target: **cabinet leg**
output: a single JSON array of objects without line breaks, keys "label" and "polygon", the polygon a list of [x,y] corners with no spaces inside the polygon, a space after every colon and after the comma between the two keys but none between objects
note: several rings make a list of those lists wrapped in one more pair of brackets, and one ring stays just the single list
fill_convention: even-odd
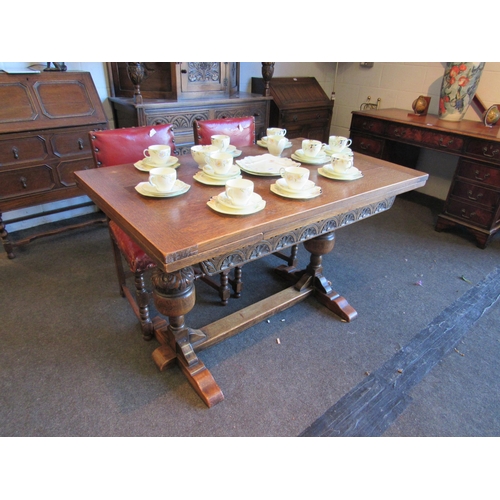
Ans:
[{"label": "cabinet leg", "polygon": [[2,218],[2,214],[0,211],[0,237],[4,248],[6,252],[9,259],[11,259],[15,258],[15,256],[13,252],[13,246],[9,238],[8,233],[5,227],[5,223],[4,223]]}]

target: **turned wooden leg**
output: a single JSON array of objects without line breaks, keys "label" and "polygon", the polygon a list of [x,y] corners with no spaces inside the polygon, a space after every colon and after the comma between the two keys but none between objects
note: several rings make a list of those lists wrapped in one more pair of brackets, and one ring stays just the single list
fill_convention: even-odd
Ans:
[{"label": "turned wooden leg", "polygon": [[231,294],[231,290],[229,284],[229,270],[225,270],[220,275],[220,282],[218,290],[222,305],[227,305]]},{"label": "turned wooden leg", "polygon": [[153,337],[153,325],[150,316],[149,305],[150,295],[145,285],[144,277],[144,273],[140,272],[136,272],[134,277],[135,279],[135,287],[139,318],[141,325],[142,332],[144,340],[151,340]]},{"label": "turned wooden leg", "polygon": [[207,406],[211,407],[224,399],[223,394],[209,371],[195,353],[193,345],[200,341],[203,334],[199,331],[194,331],[186,327],[184,317],[195,305],[195,289],[194,284],[195,274],[193,268],[189,267],[170,273],[166,273],[158,269],[154,270],[152,278],[153,284],[153,295],[155,306],[160,313],[169,319],[168,325],[162,328],[156,338],[163,344],[153,352],[153,358],[160,370],[172,365],[175,360],[192,386]]},{"label": "turned wooden leg", "polygon": [[229,281],[233,289],[235,299],[236,298],[240,298],[243,286],[242,277],[242,268],[241,266],[237,266],[234,270],[234,279],[230,279]]},{"label": "turned wooden leg", "polygon": [[312,286],[314,289],[314,295],[319,301],[343,320],[349,322],[357,316],[357,312],[351,307],[347,301],[331,288],[330,283],[322,274],[322,257],[333,250],[335,242],[335,233],[332,232],[304,242],[304,247],[311,253],[310,262],[297,285],[299,289],[303,286]]}]

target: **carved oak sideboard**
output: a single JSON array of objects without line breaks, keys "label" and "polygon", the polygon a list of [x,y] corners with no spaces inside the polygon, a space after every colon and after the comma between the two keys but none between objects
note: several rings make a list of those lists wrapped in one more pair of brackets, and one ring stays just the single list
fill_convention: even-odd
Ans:
[{"label": "carved oak sideboard", "polygon": [[[9,74],[0,72],[0,236],[9,258],[14,258],[13,248],[28,241],[13,241],[8,234],[2,219],[2,212],[15,210],[84,195],[75,184],[73,173],[77,170],[94,168],[88,131],[108,128],[107,118],[89,72],[63,72],[45,72],[30,74]],[[78,208],[72,206],[53,210],[52,213]],[[19,221],[37,217],[28,215],[15,220]],[[29,240],[49,233],[42,231]]]},{"label": "carved oak sideboard", "polygon": [[416,168],[420,147],[443,152],[458,157],[458,162],[442,213],[438,216],[436,226],[437,231],[458,226],[472,234],[480,248],[485,248],[494,234],[500,230],[500,127],[487,127],[480,122],[465,120],[458,122],[443,121],[434,115],[418,116],[401,109],[381,109],[379,110],[353,112],[350,134],[353,142],[351,147],[355,151],[409,167]]},{"label": "carved oak sideboard", "polygon": [[176,155],[190,153],[190,147],[194,144],[193,129],[193,120],[203,120],[247,116],[254,116],[256,124],[256,137],[259,138],[265,135],[269,120],[269,109],[271,97],[264,97],[259,95],[243,93],[239,93],[234,96],[226,98],[190,99],[171,101],[151,99],[144,99],[142,103],[135,103],[133,98],[125,98],[113,97],[109,98],[113,109],[115,124],[116,128],[173,123],[176,146]]}]

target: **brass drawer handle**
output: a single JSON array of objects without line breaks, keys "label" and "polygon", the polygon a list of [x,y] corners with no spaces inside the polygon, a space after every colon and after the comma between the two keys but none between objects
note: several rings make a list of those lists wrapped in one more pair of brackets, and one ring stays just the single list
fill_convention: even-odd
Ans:
[{"label": "brass drawer handle", "polygon": [[473,196],[473,191],[471,190],[470,189],[467,193],[469,199],[475,201],[479,200],[483,195],[483,193],[478,193],[476,197]]},{"label": "brass drawer handle", "polygon": [[77,140],[78,144],[78,148],[81,150],[85,149],[84,148],[84,141],[80,138]]},{"label": "brass drawer handle", "polygon": [[13,155],[15,160],[19,159],[19,151],[17,147],[13,147],[12,150]]},{"label": "brass drawer handle", "polygon": [[469,219],[475,216],[476,214],[476,212],[472,212],[469,214],[468,215],[465,209],[462,209],[461,212],[461,216],[464,218]]},{"label": "brass drawer handle", "polygon": [[24,177],[20,177],[20,181],[21,183],[23,188],[26,189],[27,187],[27,179],[23,176]]},{"label": "brass drawer handle", "polygon": [[442,136],[439,140],[439,146],[444,148],[448,148],[448,147],[453,145],[454,140],[452,137],[450,140],[449,138],[447,143],[444,142],[445,140]]},{"label": "brass drawer handle", "polygon": [[490,153],[488,153],[488,147],[484,147],[483,150],[483,155],[487,157],[493,158],[496,156],[498,156],[499,150],[497,149],[494,150]]},{"label": "brass drawer handle", "polygon": [[369,145],[365,144],[366,143],[362,142],[359,144],[359,148],[363,150],[369,150]]},{"label": "brass drawer handle", "polygon": [[481,171],[477,170],[475,172],[475,179],[481,181],[485,181],[490,175],[489,173],[485,173],[483,177],[481,177],[479,176],[480,172]]}]

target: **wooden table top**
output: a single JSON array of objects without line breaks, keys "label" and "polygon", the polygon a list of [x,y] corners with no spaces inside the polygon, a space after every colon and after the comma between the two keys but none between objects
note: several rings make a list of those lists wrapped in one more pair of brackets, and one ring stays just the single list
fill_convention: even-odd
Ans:
[{"label": "wooden table top", "polygon": [[[75,173],[77,184],[107,216],[121,226],[148,254],[165,272],[171,272],[221,254],[249,245],[254,245],[267,238],[346,212],[350,211],[423,186],[429,174],[356,153],[353,164],[363,173],[363,178],[353,181],[339,181],[327,179],[316,172],[320,166],[301,164],[310,169],[310,179],[322,188],[322,194],[316,198],[305,200],[283,198],[270,191],[270,186],[279,178],[255,176],[242,172],[243,177],[255,181],[255,190],[267,203],[263,211],[248,215],[226,215],[214,211],[207,204],[210,198],[224,191],[224,186],[210,186],[202,184],[192,178],[199,168],[190,155],[179,156],[180,166],[177,170],[178,178],[192,186],[186,194],[170,198],[151,198],[140,195],[134,188],[138,183],[148,180],[148,173],[137,170],[132,164],[81,171]],[[243,154],[237,159],[268,153],[266,149],[255,145],[241,149]],[[301,139],[293,139],[291,148],[286,149],[282,156],[289,156],[301,147]]]}]

